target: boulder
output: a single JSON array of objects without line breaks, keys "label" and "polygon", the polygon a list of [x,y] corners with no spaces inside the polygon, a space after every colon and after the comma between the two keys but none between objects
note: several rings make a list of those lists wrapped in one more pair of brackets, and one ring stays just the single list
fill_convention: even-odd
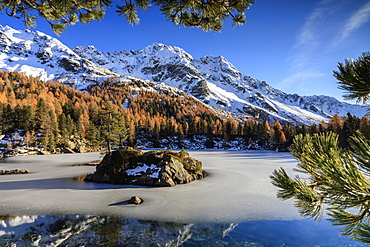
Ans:
[{"label": "boulder", "polygon": [[169,151],[167,150],[144,152],[138,150],[122,149],[106,155],[96,169],[95,173],[87,175],[85,181],[90,182],[136,185],[161,187],[164,186],[174,186],[177,184],[185,184],[198,179],[202,179],[205,173],[203,171],[201,162],[190,157],[188,153],[184,151],[178,152]]},{"label": "boulder", "polygon": [[137,205],[143,203],[143,199],[140,198],[136,196],[132,196],[128,201],[129,204],[135,204]]},{"label": "boulder", "polygon": [[156,181],[155,185],[160,186],[173,186],[176,184],[183,184],[188,183],[194,180],[195,180],[194,176],[188,172],[185,168],[183,164],[177,159],[171,156],[164,156],[162,161],[158,164],[162,168],[159,179]]}]

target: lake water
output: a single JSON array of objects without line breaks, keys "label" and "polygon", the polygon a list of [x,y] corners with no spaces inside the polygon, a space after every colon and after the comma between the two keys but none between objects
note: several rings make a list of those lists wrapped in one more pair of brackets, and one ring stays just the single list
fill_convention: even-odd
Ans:
[{"label": "lake water", "polygon": [[[0,176],[0,225],[0,246],[10,246],[12,242],[19,246],[61,246],[367,246],[361,243],[339,236],[339,229],[332,226],[324,220],[318,225],[314,221],[302,219],[293,205],[293,201],[281,201],[276,198],[276,188],[270,184],[269,176],[273,170],[283,166],[290,174],[297,162],[287,153],[282,153],[263,151],[190,151],[191,155],[203,162],[203,168],[211,175],[203,180],[168,188],[153,188],[87,183],[73,179],[73,177],[93,172],[96,168],[87,166],[69,166],[73,164],[79,164],[102,158],[99,153],[21,157],[8,158],[0,165],[0,169],[29,169],[33,174]],[[144,203],[140,205],[130,205],[125,202],[134,195],[144,198]]]},{"label": "lake water", "polygon": [[250,221],[237,224],[233,223],[188,223],[165,222],[141,220],[110,216],[62,215],[64,216],[24,216],[10,217],[0,222],[0,246],[10,246],[10,243],[16,243],[16,247],[23,246],[57,246],[103,246],[211,246],[367,246],[338,236],[338,230],[324,222],[317,225],[312,221],[304,220],[282,221]]}]

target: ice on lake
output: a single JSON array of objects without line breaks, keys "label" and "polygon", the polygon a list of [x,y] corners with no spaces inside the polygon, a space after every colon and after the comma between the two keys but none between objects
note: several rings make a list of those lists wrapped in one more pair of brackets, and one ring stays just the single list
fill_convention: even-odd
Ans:
[{"label": "ice on lake", "polygon": [[[136,246],[180,246],[186,243],[186,246],[344,246],[367,246],[340,236],[338,227],[332,227],[329,222],[323,221],[317,225],[311,220],[303,220],[294,206],[292,200],[282,201],[276,198],[277,188],[272,185],[269,178],[273,170],[283,167],[292,175],[297,162],[290,154],[266,151],[190,151],[191,156],[203,162],[203,167],[210,175],[204,179],[195,181],[189,184],[156,188],[90,183],[74,180],[74,177],[94,172],[95,166],[71,166],[71,164],[81,164],[103,158],[99,153],[13,157],[0,161],[0,169],[29,169],[33,174],[0,176],[0,244],[15,244],[20,247],[33,245],[48,246],[52,243],[69,245],[88,244]],[[144,203],[139,205],[131,205],[126,202],[134,195],[144,198]]]},{"label": "ice on lake", "polygon": [[[281,201],[276,198],[277,188],[272,185],[269,178],[273,170],[283,167],[290,172],[297,162],[289,153],[284,153],[265,151],[190,151],[191,156],[203,162],[203,169],[209,173],[208,177],[202,180],[195,181],[190,184],[156,188],[90,183],[79,181],[74,181],[72,177],[94,172],[95,167],[87,166],[69,166],[73,164],[84,163],[103,158],[99,153],[73,154],[17,157],[7,158],[5,163],[0,163],[0,169],[29,169],[33,174],[19,175],[0,176],[0,215],[36,215],[70,214],[113,215],[139,219],[184,222],[240,222],[250,220],[290,220],[299,218],[296,208],[292,205],[292,201]],[[125,203],[133,194],[144,199],[144,203],[138,206]]]}]

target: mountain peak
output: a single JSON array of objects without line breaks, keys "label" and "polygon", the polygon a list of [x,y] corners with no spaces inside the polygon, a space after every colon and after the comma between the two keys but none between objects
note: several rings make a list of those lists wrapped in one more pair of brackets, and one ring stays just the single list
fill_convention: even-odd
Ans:
[{"label": "mountain peak", "polygon": [[199,61],[202,65],[206,65],[211,68],[212,67],[214,71],[224,70],[228,70],[230,72],[238,72],[240,73],[234,65],[233,65],[227,60],[222,56],[214,56],[208,55],[200,58]]},{"label": "mountain peak", "polygon": [[9,30],[15,30],[7,25],[3,26],[4,25],[0,25],[0,30],[3,32]]},{"label": "mountain peak", "polygon": [[76,47],[72,50],[56,39],[40,32],[15,30],[6,26],[0,26],[0,69],[11,71],[20,71],[35,76],[39,76],[45,80],[57,80],[82,88],[82,84],[98,77],[109,77],[123,75],[149,80],[156,83],[163,83],[177,88],[193,96],[203,103],[227,111],[234,116],[242,119],[249,118],[257,120],[273,122],[278,120],[284,123],[316,124],[326,120],[334,114],[346,115],[348,111],[361,118],[366,112],[366,107],[362,107],[339,102],[326,96],[305,97],[285,93],[268,85],[267,83],[243,74],[222,56],[205,56],[199,59],[195,59],[181,48],[160,43],[154,43],[140,50],[132,51],[102,52],[93,46],[83,47]]},{"label": "mountain peak", "polygon": [[0,29],[0,53],[0,69],[11,71],[16,71],[23,72],[31,76],[40,77],[41,80],[54,80],[58,79],[65,82],[72,83],[83,81],[87,74],[90,76],[114,76],[115,74],[108,70],[83,59],[68,47],[62,43],[57,39],[38,31],[22,30],[16,30],[7,26],[2,26]]},{"label": "mountain peak", "polygon": [[169,60],[167,59],[172,59],[188,61],[192,61],[194,59],[193,58],[190,54],[186,52],[181,48],[174,46],[170,46],[160,43],[154,43],[150,45],[141,50],[140,50],[143,54],[144,55],[148,55],[155,56],[162,59]]}]

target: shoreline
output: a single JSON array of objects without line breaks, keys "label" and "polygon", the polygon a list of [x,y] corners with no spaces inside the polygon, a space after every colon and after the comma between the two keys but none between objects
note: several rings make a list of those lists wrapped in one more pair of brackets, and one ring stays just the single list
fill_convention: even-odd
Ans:
[{"label": "shoreline", "polygon": [[[100,153],[68,154],[60,154],[41,156],[22,156],[7,158],[5,163],[0,163],[0,169],[28,169],[32,174],[0,176],[0,197],[3,198],[0,204],[0,215],[54,215],[69,214],[104,215],[121,216],[127,218],[173,222],[215,223],[238,222],[253,220],[284,220],[301,219],[296,208],[292,205],[292,201],[281,201],[276,198],[276,189],[270,182],[268,177],[273,171],[281,166],[289,170],[295,166],[296,162],[289,153],[283,153],[271,151],[189,151],[191,156],[203,162],[203,168],[210,174],[207,178],[187,184],[159,188],[119,185],[88,183],[71,179],[95,171],[95,166],[70,166],[74,164],[88,163],[100,158]],[[139,205],[128,205],[124,203],[134,195],[144,199],[144,203]]]}]

